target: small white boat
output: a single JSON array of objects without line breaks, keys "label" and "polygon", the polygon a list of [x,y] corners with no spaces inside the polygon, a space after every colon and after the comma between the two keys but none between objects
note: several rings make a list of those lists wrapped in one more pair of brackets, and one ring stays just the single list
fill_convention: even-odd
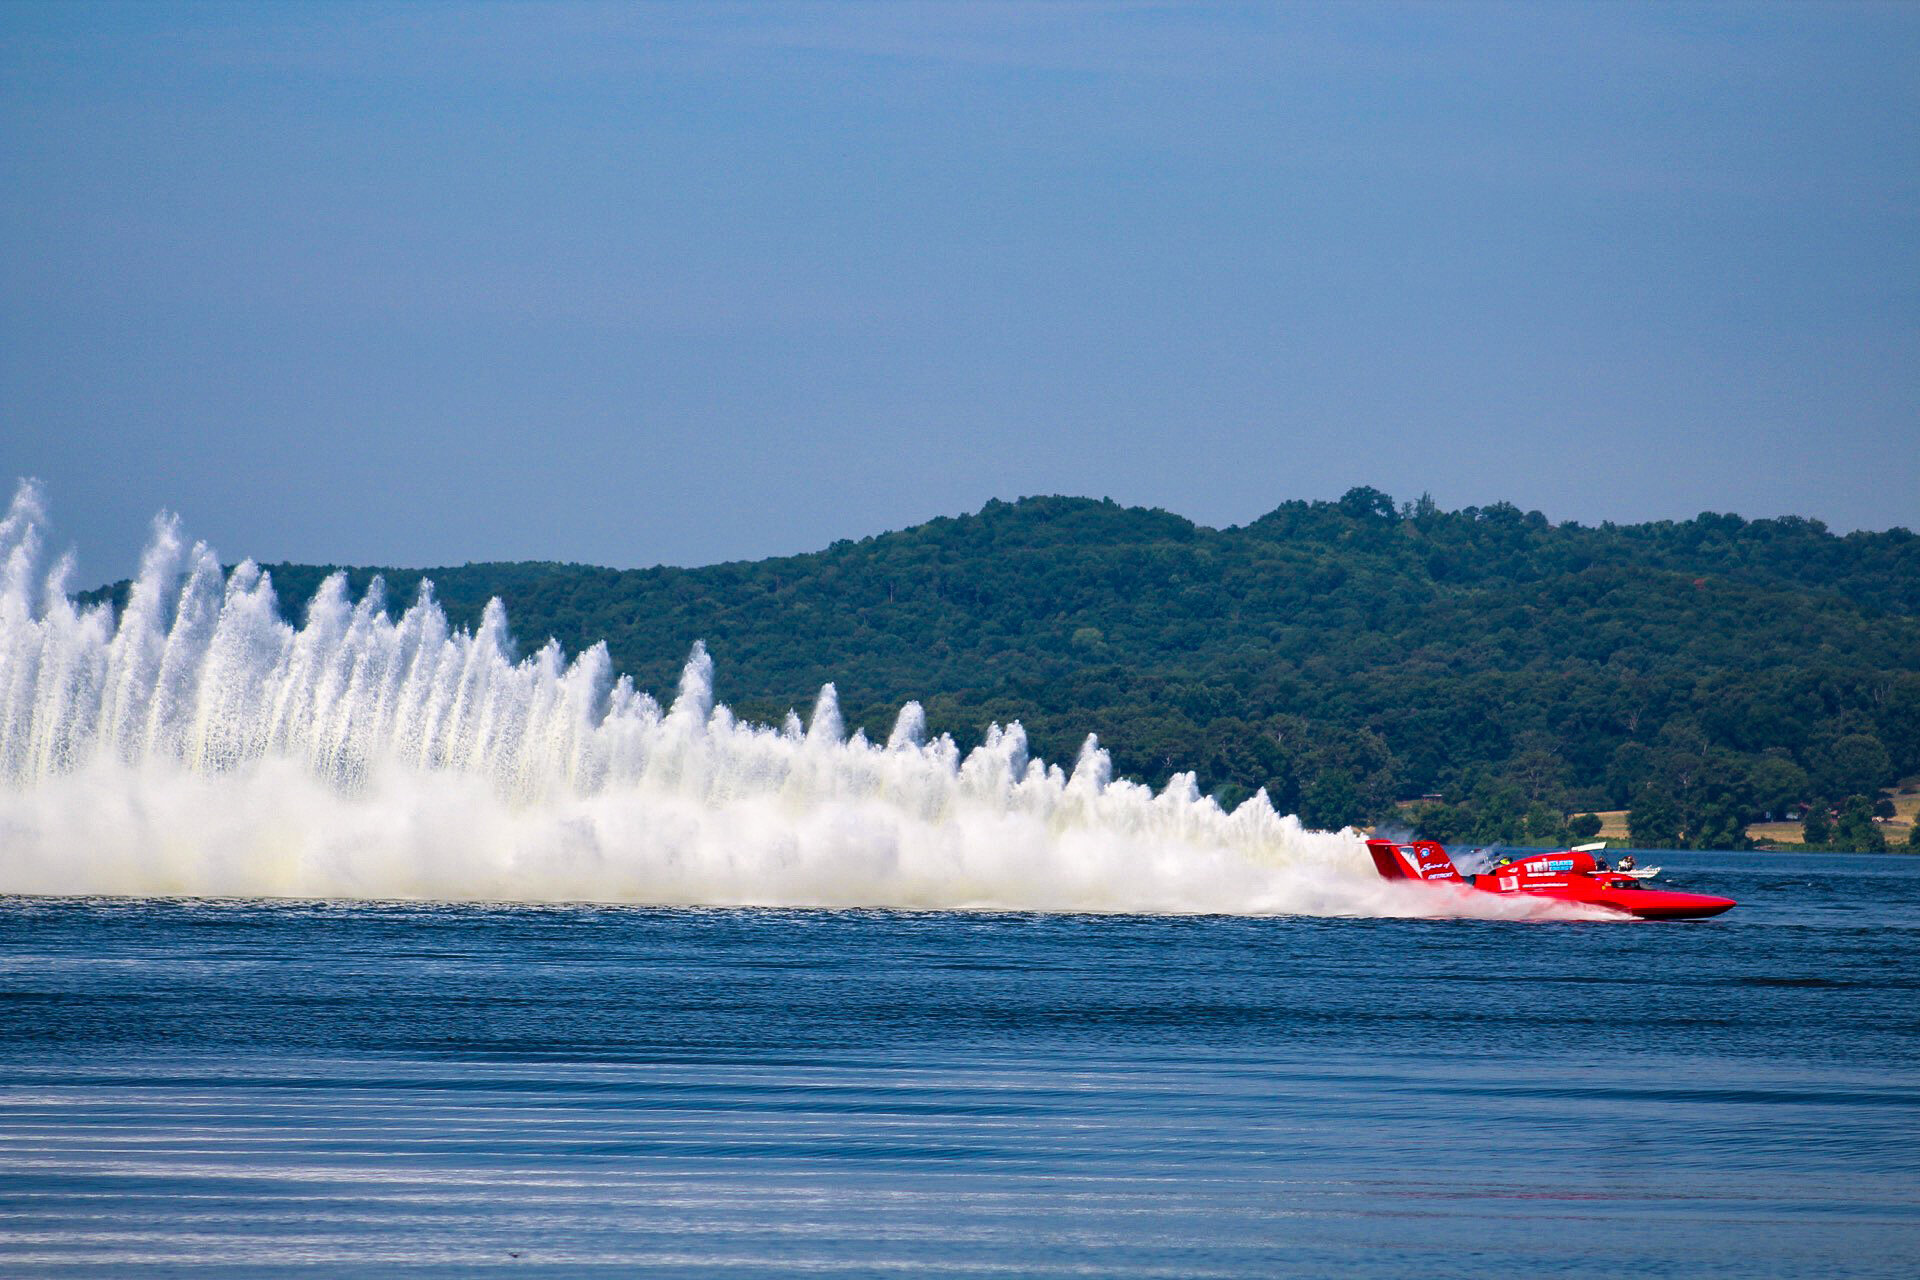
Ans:
[{"label": "small white boat", "polygon": [[[1613,873],[1627,876],[1638,881],[1649,880],[1657,876],[1662,869],[1659,867],[1625,869],[1615,868]],[[1607,842],[1602,841],[1573,847],[1571,852],[1596,853],[1605,849]]]}]

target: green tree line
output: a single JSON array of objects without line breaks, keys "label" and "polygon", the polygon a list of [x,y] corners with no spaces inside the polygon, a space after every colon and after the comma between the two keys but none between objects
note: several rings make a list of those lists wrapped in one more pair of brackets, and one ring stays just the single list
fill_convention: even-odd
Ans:
[{"label": "green tree line", "polygon": [[[1817,520],[1723,515],[1631,525],[1559,523],[1507,503],[1451,511],[1360,487],[1334,502],[1291,501],[1245,526],[1212,530],[1170,513],[1068,496],[1027,498],[802,555],[697,568],[612,569],[555,563],[472,564],[427,570],[349,568],[356,592],[379,572],[397,609],[427,576],[455,621],[473,622],[489,596],[500,595],[523,642],[555,637],[572,652],[604,639],[619,670],[668,697],[690,644],[704,638],[716,658],[721,696],[744,715],[777,718],[834,680],[849,721],[883,736],[901,701],[921,699],[933,725],[969,746],[992,721],[1022,720],[1038,752],[1069,760],[1086,734],[1097,731],[1122,773],[1157,784],[1186,769],[1226,805],[1261,789],[1317,827],[1391,817],[1408,798],[1423,830],[1443,840],[1548,842],[1574,835],[1570,815],[1629,807],[1636,844],[1738,848],[1746,824],[1803,804],[1821,816],[1859,800],[1870,812],[1897,778],[1920,772],[1920,538],[1903,529],[1835,535]],[[334,566],[268,565],[290,613]],[[1812,841],[1870,844],[1855,824]]]}]

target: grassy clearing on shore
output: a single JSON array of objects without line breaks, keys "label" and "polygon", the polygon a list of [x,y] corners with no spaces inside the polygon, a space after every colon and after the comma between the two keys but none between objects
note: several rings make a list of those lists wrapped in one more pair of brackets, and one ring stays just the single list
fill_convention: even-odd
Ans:
[{"label": "grassy clearing on shore", "polygon": [[1629,830],[1627,820],[1628,810],[1595,811],[1602,823],[1601,831],[1592,839],[1614,842],[1626,842],[1629,838]]},{"label": "grassy clearing on shore", "polygon": [[[1889,849],[1898,850],[1903,848],[1920,816],[1920,774],[1902,780],[1894,789],[1893,800],[1896,812],[1893,819],[1880,825]],[[1760,845],[1798,845],[1804,836],[1802,825],[1796,822],[1776,822],[1749,825],[1746,833],[1750,841]]]},{"label": "grassy clearing on shore", "polygon": [[[1895,818],[1880,825],[1890,851],[1902,851],[1916,823],[1920,823],[1920,774],[1901,780],[1894,789]],[[1746,828],[1747,838],[1757,846],[1797,847],[1803,840],[1803,828],[1799,822],[1753,823]],[[1601,831],[1591,839],[1603,840],[1615,845],[1629,845],[1628,809],[1595,811],[1602,823]],[[1412,802],[1400,806],[1404,810],[1412,810]]]}]

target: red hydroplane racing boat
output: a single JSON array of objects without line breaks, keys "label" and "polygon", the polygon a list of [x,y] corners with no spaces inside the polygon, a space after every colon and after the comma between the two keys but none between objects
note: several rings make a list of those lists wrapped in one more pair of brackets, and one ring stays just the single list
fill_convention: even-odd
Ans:
[{"label": "red hydroplane racing boat", "polygon": [[1486,892],[1530,895],[1597,906],[1644,919],[1685,919],[1715,916],[1737,905],[1732,899],[1646,888],[1633,876],[1602,869],[1594,854],[1584,850],[1534,854],[1494,867],[1489,873],[1463,877],[1439,843],[1419,840],[1406,845],[1382,839],[1370,839],[1366,843],[1378,871],[1385,879],[1455,884]]}]

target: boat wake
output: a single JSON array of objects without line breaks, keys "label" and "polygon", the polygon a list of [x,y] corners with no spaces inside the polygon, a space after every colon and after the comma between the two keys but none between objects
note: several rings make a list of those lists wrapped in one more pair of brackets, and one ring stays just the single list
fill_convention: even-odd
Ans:
[{"label": "boat wake", "polygon": [[[948,736],[929,737],[920,705],[908,702],[884,742],[844,731],[832,685],[823,688],[809,718],[774,727],[741,722],[714,700],[712,661],[696,644],[667,707],[614,673],[604,644],[567,661],[556,643],[519,658],[497,599],[474,632],[452,628],[427,586],[393,619],[377,583],[357,601],[337,574],[318,589],[299,628],[282,621],[270,578],[249,561],[224,574],[215,553],[161,517],[123,609],[77,606],[69,593],[70,556],[46,565],[40,492],[23,483],[0,527],[0,893],[1190,913],[1422,916],[1461,911],[1416,887],[1380,881],[1356,832],[1309,832],[1259,794],[1227,813],[1182,773],[1159,792],[1112,776],[1109,757],[1090,736],[1070,770],[1031,757],[1020,725],[996,726],[964,757]],[[1471,912],[1507,918],[1565,913],[1488,898]]]}]

